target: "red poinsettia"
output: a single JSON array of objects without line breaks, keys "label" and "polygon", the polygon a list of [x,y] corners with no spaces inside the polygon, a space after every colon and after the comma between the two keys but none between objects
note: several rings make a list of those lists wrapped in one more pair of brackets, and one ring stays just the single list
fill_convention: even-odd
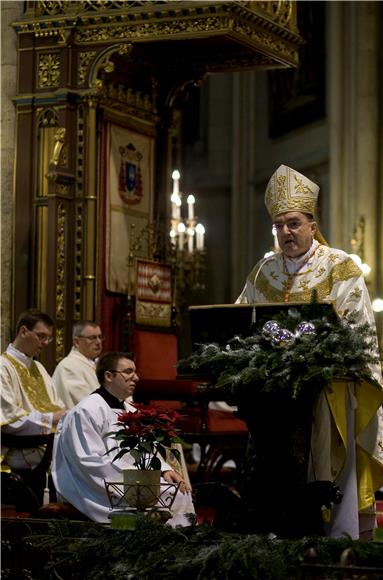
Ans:
[{"label": "red poinsettia", "polygon": [[[160,455],[165,458],[167,449],[171,448],[173,443],[183,443],[178,434],[179,430],[175,426],[176,422],[181,416],[175,411],[162,410],[157,408],[134,403],[136,411],[122,412],[118,414],[116,423],[121,429],[107,434],[118,441],[118,447],[113,449],[119,449],[115,459],[122,457],[125,453],[130,453],[134,459],[134,465],[139,469],[161,469],[161,462],[158,456]],[[172,452],[179,461],[180,455],[177,449],[172,448]]]}]

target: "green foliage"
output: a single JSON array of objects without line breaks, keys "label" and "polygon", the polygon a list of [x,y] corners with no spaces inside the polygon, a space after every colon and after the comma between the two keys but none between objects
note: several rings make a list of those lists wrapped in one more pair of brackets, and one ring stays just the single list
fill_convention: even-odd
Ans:
[{"label": "green foliage", "polygon": [[[40,550],[51,555],[46,567],[46,573],[39,579],[51,578],[54,569],[58,574],[53,577],[87,580],[173,580],[178,577],[184,580],[239,580],[243,579],[282,580],[297,578],[300,565],[309,560],[309,550],[314,553],[310,563],[325,565],[338,564],[343,550],[351,548],[357,565],[383,567],[383,553],[381,545],[356,541],[346,538],[335,540],[324,538],[304,538],[300,540],[278,540],[256,535],[243,535],[221,532],[207,526],[174,529],[142,516],[135,531],[119,531],[92,524],[77,531],[74,523],[55,522],[47,535],[29,537],[37,557]],[[326,573],[326,578],[331,578],[330,573]]]},{"label": "green foliage", "polygon": [[[118,414],[116,425],[121,428],[116,431],[111,431],[105,435],[117,440],[118,445],[110,449],[107,453],[118,451],[112,460],[114,461],[129,453],[134,459],[133,465],[142,470],[161,470],[161,461],[158,456],[166,457],[166,450],[171,448],[173,443],[182,443],[175,425],[180,416],[176,411],[162,410],[151,406],[147,406],[136,403],[130,406],[135,407],[135,411],[125,411]],[[177,450],[172,451],[179,463],[181,457]]]},{"label": "green foliage", "polygon": [[[196,353],[179,363],[180,372],[189,372],[211,377],[215,387],[221,389],[227,400],[234,403],[248,400],[253,394],[261,392],[283,392],[295,400],[309,391],[313,394],[329,386],[335,377],[348,377],[357,381],[365,380],[380,388],[379,384],[371,375],[370,368],[379,363],[379,355],[374,346],[376,342],[374,332],[368,324],[356,324],[352,316],[341,319],[332,319],[327,316],[316,317],[315,304],[309,304],[300,311],[293,307],[274,318],[280,327],[291,331],[295,336],[290,340],[274,341],[264,332],[258,332],[246,338],[235,336],[223,347],[215,343],[201,344]],[[298,324],[310,319],[315,328],[315,334],[300,334],[295,332]]]}]

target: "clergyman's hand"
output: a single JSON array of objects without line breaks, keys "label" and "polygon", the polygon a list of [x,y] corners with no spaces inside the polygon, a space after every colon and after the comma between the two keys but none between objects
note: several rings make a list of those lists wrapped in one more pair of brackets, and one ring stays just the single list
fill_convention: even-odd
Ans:
[{"label": "clergyman's hand", "polygon": [[58,411],[53,414],[53,418],[52,423],[54,427],[57,426],[57,425],[63,415],[64,416],[66,413],[66,411]]},{"label": "clergyman's hand", "polygon": [[172,470],[169,470],[162,473],[163,477],[167,483],[171,483],[180,484],[179,489],[182,493],[190,493],[191,491],[191,487],[183,480],[181,475],[176,472]]}]

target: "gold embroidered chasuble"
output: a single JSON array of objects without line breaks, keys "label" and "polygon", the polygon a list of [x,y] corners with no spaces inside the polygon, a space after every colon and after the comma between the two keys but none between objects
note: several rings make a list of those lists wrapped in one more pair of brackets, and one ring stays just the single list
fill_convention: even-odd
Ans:
[{"label": "gold embroidered chasuble", "polygon": [[[383,485],[383,390],[379,390],[367,383],[349,384],[345,381],[337,381],[332,391],[324,393],[320,396],[314,414],[315,418],[312,436],[312,450],[315,457],[315,479],[336,480],[344,466],[347,450],[347,389],[351,388],[356,401],[355,420],[356,460],[357,468],[359,509],[361,510],[373,505],[375,491]],[[355,313],[357,323],[367,322],[375,329],[375,321],[368,292],[361,270],[346,252],[314,243],[316,250],[296,273],[292,274],[287,271],[282,253],[278,253],[257,263],[249,275],[244,288],[236,303],[310,302],[315,289],[318,301],[331,301],[340,317],[349,312]],[[381,366],[379,365],[371,370],[375,378],[382,384]]]},{"label": "gold embroidered chasuble", "polygon": [[1,426],[10,424],[27,415],[35,410],[44,413],[55,412],[63,409],[63,405],[61,401],[58,397],[52,380],[41,364],[36,361],[32,361],[30,369],[5,352],[1,357],[1,364],[2,368],[1,379],[2,386],[1,401]]}]

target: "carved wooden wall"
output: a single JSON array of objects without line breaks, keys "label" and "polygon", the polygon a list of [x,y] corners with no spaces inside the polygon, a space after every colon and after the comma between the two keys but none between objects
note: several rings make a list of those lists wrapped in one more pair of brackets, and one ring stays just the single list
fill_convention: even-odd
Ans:
[{"label": "carved wooden wall", "polygon": [[167,217],[167,196],[172,164],[177,156],[177,133],[178,113],[189,87],[201,82],[207,73],[221,71],[296,66],[301,39],[296,28],[294,1],[253,2],[131,1],[127,2],[82,0],[83,1],[27,1],[24,17],[13,25],[19,38],[18,89],[15,98],[17,113],[13,298],[13,318],[27,307],[37,306],[51,314],[56,321],[56,340],[47,353],[45,362],[50,370],[70,348],[72,322],[81,318],[99,318],[101,305],[105,306],[103,256],[105,195],[104,168],[102,162],[104,125],[108,119],[155,137],[154,217]]}]

